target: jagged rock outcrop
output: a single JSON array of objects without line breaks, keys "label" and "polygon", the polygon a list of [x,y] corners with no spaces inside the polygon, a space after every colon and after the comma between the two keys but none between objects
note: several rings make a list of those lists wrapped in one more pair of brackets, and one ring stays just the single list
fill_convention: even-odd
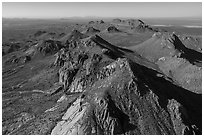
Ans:
[{"label": "jagged rock outcrop", "polygon": [[[75,30],[59,38],[59,41],[53,40],[47,40],[35,42],[26,49],[18,54],[12,54],[11,59],[6,55],[8,62],[18,63],[6,66],[2,72],[4,81],[3,90],[3,117],[2,121],[3,125],[3,134],[41,134],[64,135],[152,135],[167,135],[202,134],[202,94],[198,92],[202,90],[201,84],[202,78],[202,68],[197,65],[202,62],[200,56],[183,45],[182,37],[173,34],[157,32],[151,38],[143,43],[132,48],[118,47],[110,43],[104,39],[106,34],[110,36],[128,36],[133,34],[134,29],[143,32],[151,30],[151,26],[146,25],[143,21],[134,19],[126,20],[115,19],[115,23],[110,23],[119,26],[125,24],[123,30],[127,27],[128,29],[127,33],[110,34],[114,32],[121,32],[114,26],[109,27],[110,33],[104,31],[98,35],[90,36]],[[89,27],[92,32],[96,26],[102,30],[111,25],[102,21],[95,21],[85,26],[81,24],[75,23],[72,27],[79,27],[80,30],[92,25],[95,27]],[[65,27],[67,31],[69,27]],[[153,33],[146,33],[150,35]]]},{"label": "jagged rock outcrop", "polygon": [[96,22],[92,21],[89,21],[88,24],[94,24]]},{"label": "jagged rock outcrop", "polygon": [[131,24],[131,29],[133,30],[141,33],[142,32],[156,32],[163,31],[156,28],[153,28],[149,25],[145,23],[141,20],[138,20],[138,23],[133,22],[129,23]]},{"label": "jagged rock outcrop", "polygon": [[114,23],[118,23],[122,22],[122,20],[118,18],[114,19],[113,20]]},{"label": "jagged rock outcrop", "polygon": [[201,37],[191,36],[181,35],[177,35],[182,42],[186,47],[196,51],[201,52],[202,50],[202,42]]},{"label": "jagged rock outcrop", "polygon": [[67,54],[69,59],[69,51],[66,55],[65,53],[65,49],[63,47],[60,51],[55,54],[56,58],[54,64],[56,66],[63,66],[67,58]]},{"label": "jagged rock outcrop", "polygon": [[86,31],[86,33],[97,33],[101,31],[93,27],[89,27]]},{"label": "jagged rock outcrop", "polygon": [[99,23],[101,24],[106,23],[102,20],[101,19]]},{"label": "jagged rock outcrop", "polygon": [[77,30],[75,29],[73,30],[72,31],[72,32],[67,34],[58,41],[61,41],[63,43],[67,43],[68,41],[68,43],[76,41],[80,39],[87,38],[88,36],[84,34],[83,34]]},{"label": "jagged rock outcrop", "polygon": [[169,39],[170,42],[173,43],[175,49],[179,51],[181,53],[180,56],[180,57],[185,59],[192,63],[193,64],[197,62],[201,62],[202,60],[202,55],[201,53],[194,50],[190,49],[186,47],[185,46],[176,34],[173,33]]},{"label": "jagged rock outcrop", "polygon": [[113,19],[113,23],[116,23],[129,25],[133,27],[134,25],[135,27],[138,26],[141,22],[143,24],[145,23],[141,20],[137,19],[125,19],[127,20],[120,19],[116,18],[118,19]]},{"label": "jagged rock outcrop", "polygon": [[43,34],[48,33],[46,31],[42,31],[41,30],[37,31],[34,35],[36,37],[41,36]]},{"label": "jagged rock outcrop", "polygon": [[130,26],[133,31],[140,32],[140,33],[148,31],[149,32],[158,32],[158,29],[154,28],[152,28],[152,27],[141,20],[139,19],[129,19],[125,20],[117,19],[113,19],[113,23],[120,24],[124,24]]},{"label": "jagged rock outcrop", "polygon": [[90,21],[87,23],[91,25],[92,24],[102,24],[106,23],[102,20],[98,21],[99,20],[95,21]]},{"label": "jagged rock outcrop", "polygon": [[23,57],[23,63],[26,63],[30,61],[31,59],[31,57],[30,56],[27,56]]},{"label": "jagged rock outcrop", "polygon": [[62,37],[66,35],[65,33],[61,33],[60,32],[59,37]]},{"label": "jagged rock outcrop", "polygon": [[63,67],[59,70],[59,83],[63,84],[64,86],[64,90],[65,90],[69,87],[71,83],[74,79],[74,77],[76,74],[78,70],[77,66],[71,62],[66,62]]},{"label": "jagged rock outcrop", "polygon": [[62,47],[63,49],[63,46],[60,41],[50,40],[45,40],[41,42],[40,42],[37,47],[37,50],[43,54],[45,55],[49,55],[54,54],[60,50]]},{"label": "jagged rock outcrop", "polygon": [[71,33],[70,37],[69,38],[70,41],[80,39],[87,37],[87,36],[83,34],[77,30],[73,30]]},{"label": "jagged rock outcrop", "polygon": [[173,100],[169,100],[167,107],[170,114],[171,118],[174,128],[176,134],[181,134],[185,135],[190,134],[197,134],[197,132],[199,132],[196,126],[194,125],[189,126],[191,127],[186,126],[183,122],[183,120],[188,119],[189,116],[187,115],[186,110],[181,104],[176,101],[177,100],[171,99]]},{"label": "jagged rock outcrop", "polygon": [[[75,79],[73,81],[70,86],[68,91],[66,92],[69,93],[73,93],[84,92],[84,90],[88,87],[86,86],[91,86],[95,81],[93,80],[96,80],[97,70],[97,65],[99,65],[99,61],[100,62],[102,58],[101,56],[97,54],[93,54],[88,60],[88,58],[84,58],[87,59],[86,63],[84,63],[84,64],[81,70],[79,70],[84,72],[83,74],[82,72],[77,75],[77,73]],[[81,64],[83,64],[84,60]]]},{"label": "jagged rock outcrop", "polygon": [[115,26],[111,26],[107,28],[107,31],[110,33],[116,33],[121,31],[119,30],[115,27]]},{"label": "jagged rock outcrop", "polygon": [[[154,79],[147,79],[144,77],[151,74],[144,74],[146,70],[126,59],[119,59],[105,67],[97,74],[97,79],[92,86],[86,88],[86,89],[67,111],[62,118],[62,119],[54,128],[50,134],[70,135],[83,134],[81,135],[90,134],[88,135],[104,134],[108,135],[115,134],[191,134],[189,133],[198,134],[201,130],[198,123],[192,118],[191,106],[187,106],[191,103],[184,99],[195,97],[196,96],[183,96],[183,101],[178,98],[179,92],[179,88],[172,86],[173,92],[171,96],[175,99],[169,99],[169,92],[164,93],[165,86],[158,89],[152,87],[158,85],[155,83],[151,83]],[[166,84],[169,82],[165,82],[162,84]],[[189,92],[188,90],[183,92]],[[192,112],[197,113],[198,111]],[[185,104],[184,106],[180,104]]]},{"label": "jagged rock outcrop", "polygon": [[10,42],[12,43],[3,43],[2,46],[2,54],[3,56],[9,53],[10,53],[20,50],[22,48],[20,43],[16,43]]},{"label": "jagged rock outcrop", "polygon": [[158,32],[158,33],[153,34],[152,38],[151,38],[136,46],[130,48],[134,50],[142,56],[150,61],[155,62],[159,65],[160,68],[163,72],[165,74],[173,79],[177,82],[183,87],[186,89],[190,90],[197,93],[201,93],[201,82],[197,82],[201,80],[201,63],[202,65],[201,53],[186,47],[175,33],[162,33]]},{"label": "jagged rock outcrop", "polygon": [[[135,27],[135,26],[131,28],[134,29],[139,32],[152,31],[154,31],[153,28],[152,28],[148,25],[143,22],[139,22],[141,23],[139,25]],[[155,29],[155,31],[156,31],[156,30]]]},{"label": "jagged rock outcrop", "polygon": [[7,59],[5,63],[8,64],[14,64],[17,63],[15,64],[20,63],[26,63],[30,61],[31,61],[31,56],[27,55],[16,56],[14,55],[12,56],[11,57]]}]

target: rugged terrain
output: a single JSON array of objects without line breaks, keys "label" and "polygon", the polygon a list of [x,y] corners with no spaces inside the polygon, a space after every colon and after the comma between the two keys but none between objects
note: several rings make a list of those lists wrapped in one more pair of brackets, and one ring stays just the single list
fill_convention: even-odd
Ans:
[{"label": "rugged terrain", "polygon": [[202,134],[202,61],[202,45],[200,37],[172,32],[159,28],[152,27],[141,20],[131,19],[125,20],[119,19],[115,19],[109,22],[101,20],[94,21],[78,24],[72,24],[63,31],[59,31],[38,30],[31,34],[26,38],[22,40],[12,40],[4,42],[2,46],[3,63],[2,72],[2,134],[19,135],[43,134],[60,135],[111,135],[115,134],[132,135],[140,134],[144,135],[163,134],[161,135],[188,134]]}]

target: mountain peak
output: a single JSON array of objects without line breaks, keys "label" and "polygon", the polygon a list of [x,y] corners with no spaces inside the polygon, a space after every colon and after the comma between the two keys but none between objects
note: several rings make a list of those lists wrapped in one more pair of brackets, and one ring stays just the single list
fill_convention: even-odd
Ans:
[{"label": "mountain peak", "polygon": [[76,29],[74,29],[71,31],[71,35],[83,35],[81,32]]},{"label": "mountain peak", "polygon": [[109,27],[108,26],[107,31],[110,33],[116,33],[121,31],[113,25]]},{"label": "mountain peak", "polygon": [[138,19],[138,20],[140,23],[145,24],[142,20]]},{"label": "mountain peak", "polygon": [[74,41],[80,39],[87,38],[88,36],[82,33],[76,29],[73,29],[71,33],[66,34],[65,36],[60,39],[60,41],[64,43],[68,41]]},{"label": "mountain peak", "polygon": [[86,31],[86,33],[96,33],[101,31],[93,27],[89,27]]}]

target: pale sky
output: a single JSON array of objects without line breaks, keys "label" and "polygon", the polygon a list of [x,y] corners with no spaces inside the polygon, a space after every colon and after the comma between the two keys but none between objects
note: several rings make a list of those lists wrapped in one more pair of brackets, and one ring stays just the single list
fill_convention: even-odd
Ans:
[{"label": "pale sky", "polygon": [[2,11],[3,17],[11,18],[15,17],[20,18],[54,18],[77,17],[95,16],[100,17],[133,17],[152,18],[157,17],[155,18],[165,17],[169,18],[170,17],[191,17],[202,18],[202,2],[189,3],[191,2],[182,3],[174,2],[170,3],[164,2],[165,3],[157,2],[152,3],[148,2],[142,3],[143,2],[125,3],[119,2],[115,3],[111,3],[107,2],[103,3],[92,3],[88,2],[84,3],[56,2],[26,2],[2,2]]}]

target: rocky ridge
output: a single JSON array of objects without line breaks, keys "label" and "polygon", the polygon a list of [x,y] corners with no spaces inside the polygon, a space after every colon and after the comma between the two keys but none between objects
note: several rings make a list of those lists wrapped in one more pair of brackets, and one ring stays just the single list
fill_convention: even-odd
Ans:
[{"label": "rocky ridge", "polygon": [[[72,93],[81,93],[79,97],[67,111],[62,118],[62,119],[54,128],[50,134],[200,134],[200,123],[192,117],[196,116],[200,116],[201,112],[198,110],[194,110],[193,107],[189,106],[191,104],[188,98],[193,97],[195,107],[196,106],[200,106],[199,97],[193,93],[184,89],[182,89],[174,85],[170,84],[169,80],[160,77],[157,73],[158,73],[136,63],[132,59],[118,57],[115,61],[110,60],[112,63],[99,68],[94,68],[92,67],[90,72],[88,67],[82,63],[82,67],[77,72],[69,71],[71,74],[75,75],[75,79],[70,80],[69,84],[64,86],[68,86],[67,94]],[[111,52],[116,52],[112,46],[107,49]],[[100,65],[103,61],[103,59],[97,61]],[[73,76],[68,77],[73,79]],[[78,77],[80,73],[82,76]],[[166,86],[162,86],[163,83]],[[186,95],[183,95],[184,91]]]},{"label": "rocky ridge", "polygon": [[[63,135],[112,135],[116,134],[125,135],[133,135],[140,134],[144,135],[163,134],[202,134],[202,95],[195,92],[191,89],[184,86],[174,79],[177,73],[171,69],[181,66],[179,62],[188,62],[195,67],[201,60],[199,55],[185,46],[176,34],[160,33],[155,33],[151,39],[137,47],[142,51],[149,52],[144,50],[149,48],[148,42],[154,47],[156,57],[144,56],[139,52],[137,53],[132,49],[118,47],[103,39],[100,35],[88,36],[74,29],[71,33],[65,35],[58,40],[47,40],[40,42],[26,50],[26,54],[25,63],[38,56],[36,53],[43,54],[43,58],[48,58],[46,63],[51,62],[47,67],[57,71],[57,81],[49,90],[32,90],[33,94],[31,100],[28,96],[26,103],[29,103],[36,99],[40,101],[40,96],[51,103],[46,104],[42,100],[42,110],[37,105],[29,111],[41,112],[38,116],[27,113],[21,113],[22,119],[14,119],[18,122],[12,126],[15,128],[4,128],[4,134],[40,134]],[[139,32],[152,31],[150,27],[140,20],[125,20],[116,19],[115,23],[126,24],[131,26]],[[159,48],[154,45],[160,46],[167,50],[166,54],[158,54]],[[110,29],[110,33],[121,31],[114,26],[107,28]],[[89,22],[89,24],[104,24],[103,20],[96,22]],[[191,58],[195,54],[197,58]],[[16,93],[25,95],[22,92]],[[90,31],[94,31],[93,26]],[[32,56],[34,52],[37,56]],[[172,66],[172,60],[175,60]],[[54,99],[49,100],[52,96]],[[37,92],[42,94],[35,94]]]}]

